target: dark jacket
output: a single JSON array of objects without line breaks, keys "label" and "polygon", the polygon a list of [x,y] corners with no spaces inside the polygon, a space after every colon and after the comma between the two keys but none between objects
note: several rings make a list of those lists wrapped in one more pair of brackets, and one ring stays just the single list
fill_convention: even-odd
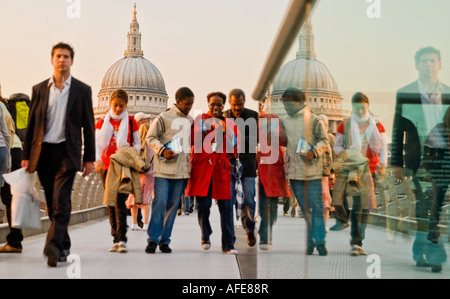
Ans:
[{"label": "dark jacket", "polygon": [[[241,148],[238,154],[243,167],[243,173],[242,178],[247,177],[256,177],[257,164],[256,155],[256,148],[258,144],[258,132],[252,132],[249,127],[255,128],[257,131],[258,125],[258,118],[259,116],[257,112],[249,109],[245,108],[240,117],[239,118],[243,120],[237,119],[233,114],[231,110],[228,110],[223,113],[224,118],[230,118],[234,120],[240,132],[241,140]],[[254,126],[248,124],[253,123],[252,119],[256,120],[255,121]]]},{"label": "dark jacket", "polygon": [[[94,120],[92,104],[92,92],[89,86],[72,77],[68,101],[67,105],[65,135],[67,151],[70,159],[77,170],[81,170],[81,162],[95,162],[95,135]],[[27,132],[24,144],[22,160],[29,160],[28,171],[33,172],[36,170],[41,152],[47,120],[46,113],[49,97],[49,78],[33,87]],[[83,150],[83,158],[81,156]]]},{"label": "dark jacket", "polygon": [[[393,127],[391,155],[391,165],[396,166],[409,168],[416,172],[420,165],[423,149],[420,139],[424,140],[428,134],[426,131],[424,136],[422,136],[419,128],[424,126],[425,116],[417,80],[397,91],[395,111]],[[443,88],[442,93],[442,105],[450,105],[450,87],[441,83]],[[406,143],[403,142],[406,135]]]}]

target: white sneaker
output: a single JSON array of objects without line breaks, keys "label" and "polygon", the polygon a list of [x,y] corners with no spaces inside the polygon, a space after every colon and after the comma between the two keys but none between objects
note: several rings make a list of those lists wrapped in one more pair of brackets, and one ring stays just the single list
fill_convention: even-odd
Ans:
[{"label": "white sneaker", "polygon": [[202,247],[204,250],[208,250],[211,248],[211,244],[210,241],[202,241]]},{"label": "white sneaker", "polygon": [[270,250],[272,246],[269,244],[260,244],[259,246],[260,250]]},{"label": "white sneaker", "polygon": [[149,226],[148,224],[144,224],[142,229],[143,231],[147,231]]},{"label": "white sneaker", "polygon": [[133,224],[133,226],[131,228],[132,231],[140,231],[141,229],[137,224]]},{"label": "white sneaker", "polygon": [[236,255],[238,254],[237,250],[233,248],[234,249],[231,249],[223,251],[222,250],[223,254],[227,254]]}]

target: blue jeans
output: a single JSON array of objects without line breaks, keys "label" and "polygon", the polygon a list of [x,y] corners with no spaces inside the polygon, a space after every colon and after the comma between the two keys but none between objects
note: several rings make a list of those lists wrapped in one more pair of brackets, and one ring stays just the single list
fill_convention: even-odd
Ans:
[{"label": "blue jeans", "polygon": [[295,196],[300,206],[306,222],[307,224],[307,236],[308,246],[325,245],[325,229],[322,196],[321,194],[322,190],[321,179],[307,181],[301,180],[290,180],[290,183]]},{"label": "blue jeans", "polygon": [[272,244],[272,228],[277,219],[278,201],[278,197],[268,197],[265,192],[263,185],[260,182],[259,187],[259,211],[261,218],[261,220],[259,228],[260,244]]},{"label": "blue jeans", "polygon": [[8,164],[7,162],[9,153],[8,152],[8,148],[6,147],[0,147],[0,187],[3,186],[4,183],[3,174],[7,173],[8,168]]},{"label": "blue jeans", "polygon": [[[224,251],[234,249],[235,236],[234,231],[233,206],[233,200],[217,200],[217,202],[220,214],[220,219],[222,235],[221,242],[223,252]],[[210,241],[210,236],[213,232],[209,220],[210,214],[210,210],[212,203],[212,185],[210,185],[207,197],[197,197],[198,207],[198,221],[201,229],[202,241]]]},{"label": "blue jeans", "polygon": [[150,223],[148,229],[149,241],[153,241],[159,244],[170,244],[170,238],[181,197],[186,187],[187,179],[170,179],[155,177],[154,186],[154,198],[152,202],[152,207]]},{"label": "blue jeans", "polygon": [[[246,233],[254,233],[255,225],[255,210],[256,205],[255,200],[255,177],[246,177],[241,179],[242,180],[242,184],[244,196],[244,203],[242,209],[241,215],[240,215],[243,228],[245,229]],[[235,181],[233,175],[231,175],[231,183],[232,189],[231,187],[232,202],[235,204],[236,200],[235,187],[234,189]]]}]

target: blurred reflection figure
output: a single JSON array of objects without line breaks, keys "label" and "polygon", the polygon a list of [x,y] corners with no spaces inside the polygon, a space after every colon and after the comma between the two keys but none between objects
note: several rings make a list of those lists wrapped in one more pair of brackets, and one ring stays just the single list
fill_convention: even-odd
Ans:
[{"label": "blurred reflection figure", "polygon": [[362,248],[362,242],[365,238],[365,230],[370,209],[375,207],[374,179],[377,173],[382,176],[384,175],[387,163],[387,146],[385,140],[385,130],[381,123],[375,120],[369,113],[369,100],[367,96],[359,92],[352,97],[352,113],[351,118],[346,119],[338,126],[334,150],[338,156],[333,167],[337,174],[336,181],[333,193],[333,206],[343,206],[343,201],[346,196],[352,196],[353,200],[350,218],[351,222],[351,244],[352,246],[351,255],[355,256],[368,254]]},{"label": "blurred reflection figure", "polygon": [[288,88],[282,96],[283,104],[287,114],[282,120],[287,136],[286,159],[286,175],[290,182],[291,187],[296,198],[300,206],[307,225],[307,254],[312,255],[315,247],[321,256],[327,255],[327,251],[325,245],[325,229],[323,212],[322,191],[322,177],[324,153],[329,145],[327,133],[322,123],[319,119],[305,104],[305,95],[301,90],[294,88]]},{"label": "blurred reflection figure", "polygon": [[[405,176],[412,176],[412,180],[415,186],[417,231],[413,247],[413,257],[418,267],[431,267],[433,272],[441,272],[442,264],[446,259],[446,254],[442,242],[438,242],[438,232],[435,225],[439,219],[435,217],[439,211],[440,194],[446,181],[445,177],[438,178],[437,171],[431,169],[437,165],[437,160],[431,163],[422,163],[431,161],[429,159],[421,160],[423,149],[425,149],[424,157],[431,156],[430,150],[448,146],[445,134],[446,129],[445,120],[442,125],[446,108],[450,102],[450,88],[439,81],[438,74],[441,67],[441,58],[440,51],[432,47],[426,47],[418,50],[415,56],[415,65],[418,72],[418,80],[398,90],[396,98],[396,108],[393,129],[392,157],[391,162],[394,174],[398,180],[403,180]],[[430,204],[424,194],[420,180],[425,174],[418,170],[421,165],[426,167],[433,180],[431,220],[428,225],[428,214],[430,210]],[[448,156],[444,151],[440,164],[448,164]],[[436,133],[440,131],[440,138],[436,138]],[[429,236],[427,233],[429,226],[431,228]]]},{"label": "blurred reflection figure", "polygon": [[278,198],[281,197],[289,198],[291,195],[285,173],[284,165],[285,159],[285,152],[283,146],[286,146],[286,134],[278,116],[273,114],[267,114],[262,110],[259,117],[259,136],[260,144],[257,156],[259,183],[259,211],[261,218],[259,229],[260,240],[259,245],[260,249],[267,250],[271,248],[272,244],[272,228],[277,219]]},{"label": "blurred reflection figure", "polygon": [[332,172],[331,165],[335,158],[334,152],[333,148],[335,143],[335,137],[328,129],[328,118],[325,114],[321,114],[317,116],[322,122],[327,132],[328,140],[329,140],[329,144],[328,148],[324,151],[324,160],[322,182],[322,199],[324,207],[324,223],[326,228],[328,217],[329,219],[330,212],[334,210],[332,206],[332,198],[331,198],[329,178]]}]

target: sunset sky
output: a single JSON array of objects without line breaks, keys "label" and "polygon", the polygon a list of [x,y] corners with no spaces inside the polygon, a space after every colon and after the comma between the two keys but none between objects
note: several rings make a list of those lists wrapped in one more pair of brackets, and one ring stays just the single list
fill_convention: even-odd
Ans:
[{"label": "sunset sky", "polygon": [[[111,65],[123,57],[126,46],[126,37],[132,17],[133,3],[137,4],[137,16],[141,31],[144,57],[152,62],[162,73],[169,98],[169,104],[173,104],[175,91],[182,86],[189,86],[196,95],[195,109],[206,110],[206,94],[212,91],[221,91],[227,94],[231,88],[240,87],[247,92],[249,108],[257,109],[257,104],[250,98],[290,1],[286,0],[133,0],[78,0],[81,8],[79,18],[68,15],[67,10],[77,0],[0,0],[0,79],[3,97],[18,92],[30,94],[32,86],[51,76],[50,48],[60,40],[73,44],[76,54],[72,74],[92,87],[94,104],[104,75]],[[392,116],[395,90],[417,79],[413,56],[420,47],[432,45],[441,50],[443,62],[440,77],[442,82],[450,84],[450,39],[448,35],[450,27],[450,0],[381,0],[380,18],[369,18],[367,12],[372,0],[319,0],[313,12],[312,20],[316,43],[317,59],[326,64],[344,97],[344,105],[348,106],[352,93],[363,90],[371,99],[371,110],[388,123]],[[297,41],[285,61],[293,60],[298,46]]]}]

